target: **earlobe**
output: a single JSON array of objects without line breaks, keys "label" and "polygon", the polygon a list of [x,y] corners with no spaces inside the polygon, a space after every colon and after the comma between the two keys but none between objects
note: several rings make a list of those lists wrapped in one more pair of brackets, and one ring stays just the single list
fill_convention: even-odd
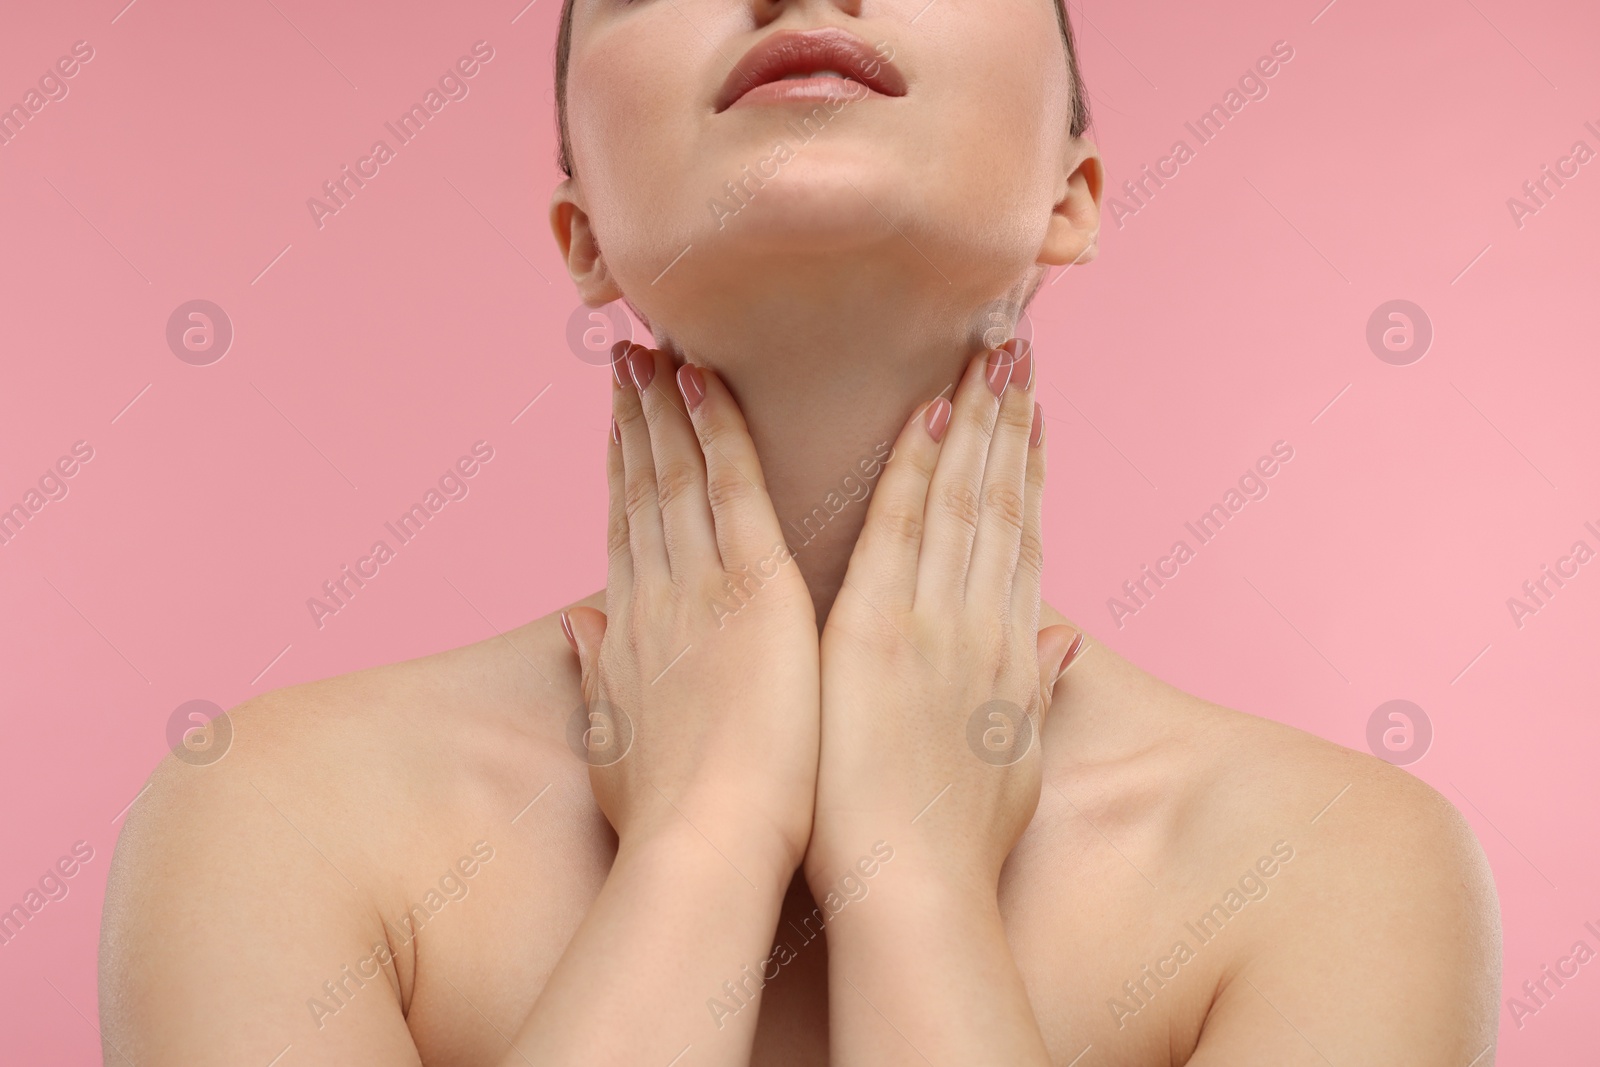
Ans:
[{"label": "earlobe", "polygon": [[1103,171],[1097,149],[1088,141],[1081,141],[1075,168],[1068,174],[1065,194],[1055,206],[1038,261],[1051,266],[1079,265],[1092,261],[1098,254],[1098,238],[1101,221],[1100,205],[1103,187]]},{"label": "earlobe", "polygon": [[598,307],[618,299],[622,295],[611,276],[587,215],[578,202],[574,179],[568,178],[557,187],[552,196],[549,218],[553,234],[562,257],[584,303],[592,307]]}]

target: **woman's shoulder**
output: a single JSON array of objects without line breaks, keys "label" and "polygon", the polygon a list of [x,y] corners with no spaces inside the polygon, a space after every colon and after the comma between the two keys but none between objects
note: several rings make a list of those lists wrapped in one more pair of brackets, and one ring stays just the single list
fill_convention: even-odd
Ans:
[{"label": "woman's shoulder", "polygon": [[[586,768],[563,746],[563,709],[576,693],[576,671],[554,615],[472,644],[428,656],[266,692],[231,709],[208,727],[209,741],[164,757],[130,810],[115,848],[102,923],[101,974],[107,1038],[123,1048],[177,1025],[179,1017],[205,1015],[216,1047],[233,1047],[268,1015],[281,1028],[304,1025],[316,982],[396,941],[395,924],[445,872],[499,856],[493,869],[535,879],[560,841],[548,827],[585,823]],[[335,1038],[366,1054],[386,1047],[398,1063],[409,1044],[385,995],[357,997],[352,1022],[342,1018]],[[382,959],[403,1007],[416,989],[417,957],[411,946]],[[541,834],[523,834],[535,821],[516,817],[547,788],[542,808],[580,817],[540,822]]]},{"label": "woman's shoulder", "polygon": [[[228,749],[212,765],[225,774],[233,763],[239,773],[277,773],[334,785],[366,777],[361,770],[381,766],[398,773],[408,764],[438,767],[448,753],[470,762],[473,748],[499,749],[514,737],[535,742],[557,736],[552,719],[577,696],[577,669],[554,613],[468,644],[404,660],[271,690],[226,711],[231,735]],[[157,775],[180,777],[195,765],[178,754],[164,761]]]},{"label": "woman's shoulder", "polygon": [[229,709],[207,728],[210,743],[164,756],[130,810],[117,847],[115,867],[154,877],[229,861],[256,867],[282,861],[283,854],[261,846],[268,837],[285,831],[334,861],[342,853],[357,867],[378,856],[403,854],[422,829],[461,817],[464,810],[521,795],[530,781],[548,782],[577,764],[565,745],[565,714],[578,700],[577,671],[554,614],[482,640],[434,654],[268,691]]},{"label": "woman's shoulder", "polygon": [[1475,836],[1458,809],[1431,784],[1402,768],[1289,725],[1202,699],[1168,685],[1101,646],[1071,669],[1064,708],[1083,728],[1079,738],[1070,729],[1059,732],[1068,745],[1107,785],[1148,798],[1175,837],[1203,841],[1213,834],[1295,837],[1334,851],[1360,851],[1368,864],[1391,857],[1399,867],[1412,869],[1431,860],[1485,870]]},{"label": "woman's shoulder", "polygon": [[1195,787],[1204,792],[1217,816],[1299,835],[1313,851],[1325,850],[1330,859],[1349,860],[1357,856],[1369,879],[1386,868],[1397,877],[1420,877],[1426,870],[1478,876],[1471,879],[1492,890],[1481,849],[1463,814],[1444,794],[1419,776],[1366,752],[1342,745],[1284,723],[1184,695],[1180,698],[1186,713],[1178,734],[1195,752]]},{"label": "woman's shoulder", "polygon": [[[1171,832],[1192,840],[1198,828],[1213,826],[1223,833],[1278,830],[1335,841],[1359,841],[1372,850],[1383,840],[1405,840],[1424,852],[1479,853],[1472,832],[1455,806],[1431,785],[1403,768],[1272,719],[1236,710],[1185,692],[1148,673],[1090,637],[1060,684],[1044,737],[1048,771],[1098,783],[1094,790],[1130,816],[1165,822]],[[1066,621],[1052,612],[1049,621]]]},{"label": "woman's shoulder", "polygon": [[1103,648],[1068,675],[1067,721],[1054,730],[1070,754],[1051,769],[1108,839],[1117,841],[1155,887],[1207,905],[1222,901],[1219,922],[1248,909],[1251,922],[1230,925],[1228,964],[1219,970],[1217,1002],[1259,999],[1242,978],[1273,983],[1284,999],[1323,997],[1371,1020],[1376,1032],[1406,1027],[1402,1008],[1413,987],[1433,983],[1421,1007],[1453,1018],[1463,1035],[1492,1034],[1500,951],[1498,906],[1492,875],[1482,848],[1462,813],[1439,791],[1406,769],[1274,721],[1183,694]]}]

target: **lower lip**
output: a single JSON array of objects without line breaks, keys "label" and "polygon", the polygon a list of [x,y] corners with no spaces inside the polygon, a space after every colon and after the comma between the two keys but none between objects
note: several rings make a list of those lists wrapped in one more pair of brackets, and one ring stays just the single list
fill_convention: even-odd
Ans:
[{"label": "lower lip", "polygon": [[759,104],[790,103],[813,103],[837,100],[860,100],[872,95],[880,95],[862,83],[845,79],[817,77],[813,78],[782,80],[763,84],[745,92],[731,107]]}]

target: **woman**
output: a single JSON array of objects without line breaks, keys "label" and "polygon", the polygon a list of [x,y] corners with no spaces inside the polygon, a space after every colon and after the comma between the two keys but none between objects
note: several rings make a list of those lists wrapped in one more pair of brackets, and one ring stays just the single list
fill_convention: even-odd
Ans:
[{"label": "woman", "polygon": [[1064,9],[1045,0],[576,0],[563,9],[558,78],[567,177],[550,211],[561,252],[586,303],[630,302],[659,346],[619,345],[613,367],[610,558],[605,590],[491,642],[265,696],[233,712],[234,748],[219,764],[162,767],[120,841],[102,935],[106,1055],[143,1063],[524,1063],[1491,1064],[1500,945],[1493,883],[1471,831],[1437,793],[1384,763],[1176,692],[1113,655],[1039,599],[1046,439],[1031,348],[982,344],[997,306],[1016,316],[1050,269],[1093,259],[1102,180]]}]

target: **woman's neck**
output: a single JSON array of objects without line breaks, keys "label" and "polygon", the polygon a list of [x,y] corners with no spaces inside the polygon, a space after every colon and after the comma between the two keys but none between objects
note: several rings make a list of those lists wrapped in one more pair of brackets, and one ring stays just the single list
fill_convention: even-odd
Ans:
[{"label": "woman's neck", "polygon": [[984,322],[985,316],[940,293],[943,303],[909,312],[889,299],[864,301],[855,293],[853,314],[836,301],[797,299],[792,292],[772,301],[752,302],[747,295],[713,315],[717,328],[674,350],[676,356],[712,368],[727,382],[748,423],[779,523],[811,592],[820,626],[841,588],[854,545],[864,525],[870,494],[907,420],[920,406],[954,387],[968,360],[981,348],[984,328],[1009,329],[1010,321]]}]

